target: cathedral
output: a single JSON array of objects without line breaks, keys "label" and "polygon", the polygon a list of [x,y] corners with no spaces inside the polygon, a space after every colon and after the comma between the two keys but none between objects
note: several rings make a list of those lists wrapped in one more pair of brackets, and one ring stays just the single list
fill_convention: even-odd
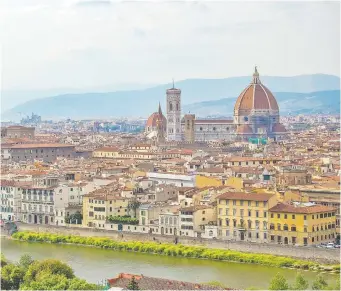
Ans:
[{"label": "cathedral", "polygon": [[276,140],[281,139],[286,133],[286,129],[280,122],[278,104],[274,96],[268,88],[261,83],[256,66],[251,83],[243,90],[237,99],[234,107],[233,120],[225,119],[196,119],[195,114],[189,114],[181,115],[181,90],[174,87],[166,90],[166,114],[167,118],[163,115],[160,104],[158,111],[154,113],[148,118],[145,131],[148,138],[153,138],[160,142],[165,141],[184,141],[188,142],[221,140],[222,141],[246,141],[252,138],[270,138]]}]

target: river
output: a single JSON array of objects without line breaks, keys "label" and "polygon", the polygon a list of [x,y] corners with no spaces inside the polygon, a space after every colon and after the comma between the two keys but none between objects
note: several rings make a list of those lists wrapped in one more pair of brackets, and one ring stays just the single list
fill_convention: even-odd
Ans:
[{"label": "river", "polygon": [[[102,280],[115,277],[121,272],[136,274],[142,274],[148,276],[173,279],[182,281],[202,283],[213,281],[218,281],[231,288],[245,288],[252,287],[267,288],[272,277],[278,272],[282,273],[289,281],[293,281],[297,272],[296,270],[276,268],[258,265],[226,262],[206,260],[161,256],[139,253],[122,252],[111,250],[69,245],[61,245],[45,243],[23,242],[1,238],[1,250],[7,259],[14,261],[18,260],[22,254],[28,254],[35,259],[55,258],[67,263],[74,269],[76,275],[89,281],[94,283],[98,283]],[[308,281],[313,281],[316,276],[316,272],[304,271],[303,274]],[[327,280],[335,279],[337,274],[324,274]]]}]

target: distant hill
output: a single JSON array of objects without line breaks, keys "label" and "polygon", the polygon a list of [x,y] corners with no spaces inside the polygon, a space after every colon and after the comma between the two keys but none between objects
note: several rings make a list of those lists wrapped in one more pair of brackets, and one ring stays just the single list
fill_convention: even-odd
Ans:
[{"label": "distant hill", "polygon": [[[165,108],[165,90],[171,87],[170,83],[142,90],[121,91],[102,93],[67,94],[31,100],[4,112],[2,120],[19,118],[18,113],[29,114],[33,112],[39,114],[45,119],[73,118],[77,119],[86,118],[104,118],[128,116],[147,116],[157,110],[158,102]],[[340,81],[339,77],[328,75],[317,74],[288,77],[281,77],[261,76],[262,81],[275,95],[279,101],[281,110],[287,111],[291,108],[297,110],[299,109],[307,113],[321,110],[325,111],[338,110],[335,98],[340,89]],[[176,87],[182,89],[182,102],[184,106],[184,112],[189,111],[205,116],[218,111],[232,116],[233,105],[240,92],[251,82],[251,77],[247,77],[235,77],[223,79],[192,79],[176,82]],[[330,100],[330,109],[323,105],[319,100],[327,95]],[[304,101],[307,96],[299,93],[316,94],[316,100]],[[335,90],[334,93],[317,92],[317,91]],[[225,108],[217,108],[222,105]]]},{"label": "distant hill", "polygon": [[[309,93],[303,93],[281,92],[274,93],[279,104],[280,113],[284,115],[289,114],[315,114],[319,113],[332,114],[340,114],[340,90],[333,90],[331,91],[321,91]],[[232,116],[236,98],[224,98],[224,99],[202,102],[186,105],[184,106],[183,111],[197,114],[199,116],[204,117],[208,115],[227,116]]]}]

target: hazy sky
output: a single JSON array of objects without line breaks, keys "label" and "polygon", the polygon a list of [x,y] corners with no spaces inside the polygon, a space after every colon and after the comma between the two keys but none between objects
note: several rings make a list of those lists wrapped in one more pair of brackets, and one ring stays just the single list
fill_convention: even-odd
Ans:
[{"label": "hazy sky", "polygon": [[222,78],[232,76],[251,75],[254,64],[258,64],[260,73],[264,75],[294,75],[314,73],[323,73],[339,75],[340,65],[340,4],[336,2],[267,2],[223,1],[219,2],[207,1],[188,2],[134,1],[117,1],[97,0],[90,1],[52,0],[0,0],[0,34],[2,42],[2,89],[90,88],[112,84],[133,83],[169,83],[173,77],[177,80],[189,78]]}]

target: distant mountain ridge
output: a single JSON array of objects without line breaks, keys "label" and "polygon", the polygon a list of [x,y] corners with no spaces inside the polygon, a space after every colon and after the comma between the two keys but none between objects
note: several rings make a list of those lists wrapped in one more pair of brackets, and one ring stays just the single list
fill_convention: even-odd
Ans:
[{"label": "distant mountain ridge", "polygon": [[[77,119],[92,118],[104,118],[142,116],[146,117],[157,110],[158,102],[165,108],[165,90],[171,87],[171,84],[165,84],[142,90],[120,91],[104,93],[65,94],[56,96],[31,100],[16,106],[3,114],[3,119],[18,119],[18,112],[29,114],[33,112],[39,114],[45,119],[73,118]],[[272,91],[278,100],[281,112],[289,112],[289,109],[307,113],[335,111],[339,109],[339,100],[340,78],[336,76],[320,74],[288,77],[282,77],[260,76],[261,82]],[[251,77],[233,77],[224,79],[192,79],[176,82],[175,87],[180,88],[182,93],[183,112],[189,111],[204,116],[218,113],[231,116],[235,100],[242,91],[251,81]],[[323,105],[323,96],[327,96],[328,102]],[[305,98],[311,96],[311,101],[307,102]]]}]

